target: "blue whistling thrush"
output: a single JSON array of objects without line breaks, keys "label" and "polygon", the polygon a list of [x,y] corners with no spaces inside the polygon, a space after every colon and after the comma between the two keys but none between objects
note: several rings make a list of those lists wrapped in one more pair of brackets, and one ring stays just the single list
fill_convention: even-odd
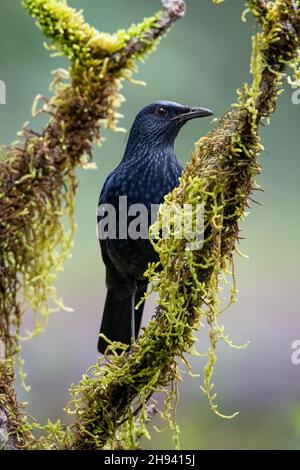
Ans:
[{"label": "blue whistling thrush", "polygon": [[[106,277],[107,293],[100,332],[111,341],[117,341],[130,345],[138,335],[143,312],[144,302],[135,310],[135,305],[139,303],[147,288],[147,281],[143,276],[150,262],[157,261],[157,255],[148,237],[148,230],[146,236],[130,236],[128,229],[133,219],[129,208],[136,204],[143,204],[147,209],[147,223],[151,224],[151,206],[163,203],[164,197],[178,185],[180,176],[183,170],[174,153],[174,141],[179,131],[186,122],[192,119],[213,115],[210,110],[203,108],[193,108],[166,101],[158,101],[143,108],[136,117],[131,129],[123,158],[118,166],[107,178],[100,194],[98,212],[98,229],[101,225],[99,237],[102,257],[106,267]],[[105,221],[104,214],[108,213],[107,204],[114,208],[116,229],[113,235],[104,230]],[[104,353],[108,344],[104,338],[100,337],[98,343],[99,352]],[[126,196],[127,204],[123,203]]]}]

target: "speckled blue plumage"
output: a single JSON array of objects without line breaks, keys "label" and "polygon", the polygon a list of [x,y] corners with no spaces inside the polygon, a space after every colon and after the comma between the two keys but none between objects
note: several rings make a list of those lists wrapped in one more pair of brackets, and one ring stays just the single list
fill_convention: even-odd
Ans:
[{"label": "speckled blue plumage", "polygon": [[[158,101],[144,108],[137,116],[132,126],[123,158],[118,166],[107,178],[102,189],[99,200],[99,204],[110,204],[115,207],[118,221],[119,209],[119,196],[127,196],[128,209],[132,204],[143,204],[149,209],[148,221],[150,226],[151,204],[160,204],[164,201],[164,197],[178,185],[180,176],[183,170],[174,153],[174,141],[179,131],[187,120],[201,116],[196,114],[197,110],[202,110],[204,115],[213,114],[208,110],[200,108],[189,108],[176,103],[162,101]],[[133,294],[137,303],[145,291],[147,284],[143,275],[150,262],[158,260],[150,240],[134,239],[101,239],[100,243],[103,260],[106,266],[106,281],[108,292],[101,329],[110,339],[130,343],[130,304]],[[135,312],[136,318],[136,330],[139,329],[143,306]],[[98,347],[101,352],[105,351],[106,343],[100,339]],[[124,324],[125,316],[128,325],[127,330]],[[102,220],[100,214],[98,221]],[[128,223],[132,220],[128,217]],[[117,233],[119,228],[117,223]]]}]

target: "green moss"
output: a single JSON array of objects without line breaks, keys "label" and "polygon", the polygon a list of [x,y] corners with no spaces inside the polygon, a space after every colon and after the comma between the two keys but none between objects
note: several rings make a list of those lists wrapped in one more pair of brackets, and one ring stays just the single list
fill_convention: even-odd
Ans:
[{"label": "green moss", "polygon": [[[141,425],[134,410],[141,410],[145,417],[150,394],[159,391],[166,393],[166,410],[161,415],[166,418],[178,444],[178,430],[174,421],[176,394],[170,393],[169,385],[175,386],[180,377],[177,363],[181,358],[190,370],[186,353],[194,351],[195,340],[194,333],[202,324],[207,324],[210,347],[206,354],[207,359],[202,388],[207,397],[212,411],[225,418],[232,418],[235,414],[227,416],[219,411],[212,383],[212,376],[217,357],[216,350],[218,341],[222,340],[235,348],[220,322],[220,315],[235,299],[237,290],[235,281],[233,256],[239,236],[239,223],[249,205],[251,191],[256,187],[255,177],[262,170],[256,159],[262,148],[258,133],[259,121],[273,112],[282,81],[284,64],[295,64],[299,42],[293,35],[287,36],[282,26],[286,13],[281,8],[284,3],[279,1],[263,23],[263,31],[253,39],[253,51],[251,63],[253,82],[251,86],[247,85],[238,93],[239,99],[232,111],[219,120],[216,128],[197,143],[192,159],[181,179],[179,187],[166,197],[166,201],[160,211],[162,217],[158,220],[154,229],[162,228],[163,213],[168,210],[170,204],[202,204],[205,210],[205,236],[203,248],[191,252],[185,249],[189,240],[159,239],[154,245],[159,255],[163,269],[159,272],[158,265],[151,265],[146,275],[152,283],[152,290],[159,293],[159,306],[156,314],[134,346],[131,353],[110,357],[108,363],[100,361],[90,375],[72,390],[72,403],[77,416],[78,437],[72,447],[100,448],[104,445],[111,447],[134,448],[138,447],[138,430],[142,428],[146,434],[145,421]],[[229,276],[232,284],[229,300],[223,305],[220,281]],[[281,50],[273,49],[273,44],[279,41],[283,42]],[[111,345],[112,350],[120,345]],[[248,4],[252,11],[254,5]]]},{"label": "green moss", "polygon": [[16,394],[14,390],[14,362],[12,358],[0,361],[0,417],[1,421],[0,434],[0,450],[4,449],[13,450],[21,447],[24,440],[31,440],[32,438],[31,430],[25,426],[22,418],[21,418],[17,404]]},{"label": "green moss", "polygon": [[[56,70],[52,86],[53,96],[50,101],[38,95],[33,105],[33,114],[45,113],[49,115],[49,124],[40,135],[29,129],[27,124],[20,134],[21,142],[6,151],[0,162],[0,315],[0,338],[5,346],[5,357],[10,358],[19,351],[19,332],[24,309],[29,305],[34,313],[34,330],[25,336],[32,337],[45,329],[49,314],[64,307],[54,287],[57,274],[63,271],[64,262],[70,254],[75,227],[74,218],[74,200],[77,184],[74,173],[76,166],[87,167],[91,158],[92,144],[100,140],[99,125],[100,120],[106,120],[107,126],[115,130],[118,117],[116,110],[123,100],[119,92],[122,79],[130,79],[136,68],[136,61],[155,49],[161,35],[171,24],[162,27],[157,23],[161,13],[145,19],[141,24],[132,26],[128,31],[123,30],[113,35],[99,32],[86,23],[81,13],[69,7],[65,1],[51,0],[24,0],[23,5],[36,20],[39,27],[50,40],[50,51],[66,55],[71,61],[70,72]],[[56,443],[65,436],[66,446],[69,431],[58,423],[48,423],[44,430],[50,434],[45,441],[50,448],[61,445]],[[24,432],[40,425],[25,424],[23,420],[18,425]],[[125,49],[132,40],[140,45],[132,51]],[[22,370],[23,362],[20,358],[21,380],[25,383],[26,374]],[[0,376],[0,386],[4,385],[6,374]],[[150,30],[154,32],[152,40],[149,35]],[[38,445],[44,446],[42,438]],[[15,401],[15,411],[17,415],[17,405]]]}]

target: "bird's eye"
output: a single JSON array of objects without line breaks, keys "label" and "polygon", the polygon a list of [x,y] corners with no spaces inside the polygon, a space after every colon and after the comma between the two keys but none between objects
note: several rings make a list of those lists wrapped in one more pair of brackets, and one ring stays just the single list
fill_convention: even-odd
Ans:
[{"label": "bird's eye", "polygon": [[156,111],[157,116],[162,117],[163,117],[167,116],[168,112],[166,108],[165,110],[165,108],[161,106],[162,107],[157,108]]}]

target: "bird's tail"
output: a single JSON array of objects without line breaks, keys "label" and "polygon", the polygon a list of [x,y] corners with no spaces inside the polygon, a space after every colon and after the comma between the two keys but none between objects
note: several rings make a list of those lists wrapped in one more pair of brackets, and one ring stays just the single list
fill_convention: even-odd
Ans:
[{"label": "bird's tail", "polygon": [[[130,345],[132,340],[132,333],[133,327],[131,319],[132,313],[132,295],[124,298],[119,298],[115,290],[108,289],[104,309],[102,321],[100,330],[100,334],[104,334],[110,341],[117,341],[125,344]],[[137,338],[141,323],[145,301],[138,307],[140,308],[134,310],[135,324],[135,337]],[[148,286],[143,282],[143,287],[136,291],[134,303],[137,305],[143,296]],[[98,344],[98,349],[103,355],[108,345],[104,338],[99,337]]]}]

